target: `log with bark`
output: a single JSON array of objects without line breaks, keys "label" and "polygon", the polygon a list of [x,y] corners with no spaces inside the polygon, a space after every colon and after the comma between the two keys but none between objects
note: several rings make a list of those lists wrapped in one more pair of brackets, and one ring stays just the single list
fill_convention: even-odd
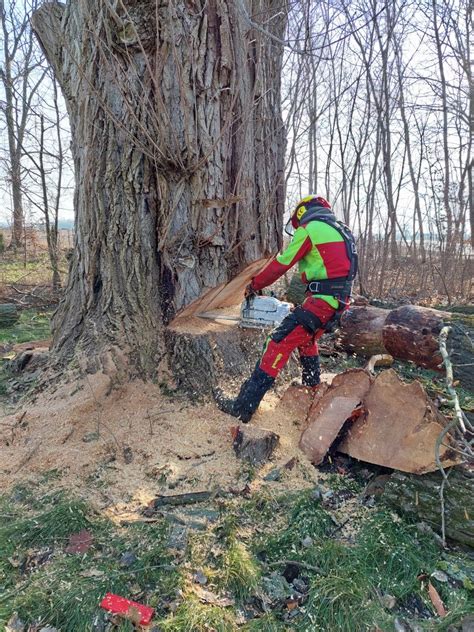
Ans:
[{"label": "log with bark", "polygon": [[[441,532],[440,488],[442,481],[441,472],[434,472],[420,476],[395,472],[385,486],[383,494],[383,499],[397,510],[428,524],[437,531]],[[444,491],[446,534],[447,538],[459,543],[473,547],[474,543],[474,476],[473,472],[464,467],[453,467],[448,474],[448,483]]]},{"label": "log with bark", "polygon": [[405,305],[392,310],[386,310],[369,306],[353,306],[342,315],[339,342],[346,351],[363,356],[379,353],[388,353],[399,359],[412,362],[420,366],[438,371],[443,371],[442,360],[439,350],[439,334],[446,323],[452,325],[448,346],[450,350],[454,367],[454,375],[466,390],[474,391],[474,372],[472,368],[474,361],[474,319],[472,315],[446,312],[413,305]]},{"label": "log with bark", "polygon": [[15,304],[7,303],[3,304],[0,304],[0,328],[4,328],[12,327],[19,319],[20,315]]},{"label": "log with bark", "polygon": [[358,307],[352,307],[341,316],[339,343],[348,352],[367,357],[375,355],[387,353],[383,341],[382,330],[389,312],[383,309],[367,306],[362,306]]}]

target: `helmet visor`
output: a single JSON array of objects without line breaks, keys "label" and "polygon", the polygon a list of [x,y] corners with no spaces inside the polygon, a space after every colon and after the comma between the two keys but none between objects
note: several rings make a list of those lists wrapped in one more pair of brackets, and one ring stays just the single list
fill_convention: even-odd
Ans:
[{"label": "helmet visor", "polygon": [[295,230],[295,229],[292,222],[292,218],[290,216],[290,218],[286,224],[284,229],[286,234],[291,237],[293,237]]}]

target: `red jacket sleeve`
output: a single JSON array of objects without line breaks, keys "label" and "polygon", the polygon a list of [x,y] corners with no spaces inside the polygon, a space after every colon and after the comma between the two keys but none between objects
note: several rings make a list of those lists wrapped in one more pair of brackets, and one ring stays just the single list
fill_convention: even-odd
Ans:
[{"label": "red jacket sleeve", "polygon": [[311,250],[312,243],[307,232],[303,227],[298,227],[289,246],[272,261],[258,274],[252,280],[251,286],[255,290],[259,290],[265,288],[273,283]]}]

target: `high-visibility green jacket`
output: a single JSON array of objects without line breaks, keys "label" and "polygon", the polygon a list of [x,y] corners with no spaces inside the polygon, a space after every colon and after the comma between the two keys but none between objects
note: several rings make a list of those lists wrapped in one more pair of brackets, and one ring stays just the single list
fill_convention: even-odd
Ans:
[{"label": "high-visibility green jacket", "polygon": [[[252,280],[252,289],[259,290],[270,285],[288,270],[298,262],[299,272],[304,283],[319,280],[342,278],[348,276],[350,268],[350,262],[343,237],[339,231],[325,222],[314,219],[297,228],[289,245],[257,275]],[[338,302],[334,297],[327,295],[313,295],[326,301],[337,310]]]}]

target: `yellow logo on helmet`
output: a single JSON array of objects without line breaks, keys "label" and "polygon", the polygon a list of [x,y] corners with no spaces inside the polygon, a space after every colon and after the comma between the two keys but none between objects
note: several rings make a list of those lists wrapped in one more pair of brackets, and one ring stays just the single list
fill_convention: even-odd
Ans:
[{"label": "yellow logo on helmet", "polygon": [[296,216],[298,220],[300,220],[306,211],[306,210],[305,206],[301,206],[297,211]]}]

